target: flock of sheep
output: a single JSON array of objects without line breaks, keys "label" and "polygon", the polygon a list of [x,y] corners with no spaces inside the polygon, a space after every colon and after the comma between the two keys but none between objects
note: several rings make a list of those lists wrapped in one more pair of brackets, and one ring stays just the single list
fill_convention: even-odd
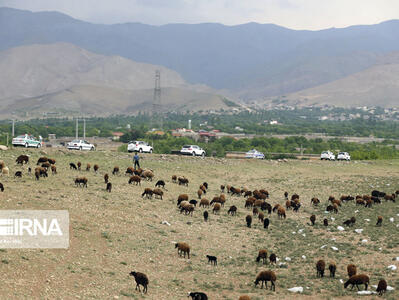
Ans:
[{"label": "flock of sheep", "polygon": [[[268,191],[264,189],[255,190],[251,191],[245,188],[238,188],[228,185],[221,185],[219,194],[210,200],[206,198],[209,187],[205,181],[199,188],[196,194],[197,200],[185,193],[178,196],[177,202],[178,211],[182,214],[193,216],[197,208],[211,209],[214,215],[220,214],[227,201],[227,194],[233,197],[243,197],[243,208],[252,210],[251,214],[246,215],[244,224],[250,229],[255,216],[263,224],[263,228],[267,230],[270,223],[270,215],[275,212],[280,220],[287,218],[287,210],[299,213],[301,205],[299,194],[294,194],[289,198],[288,192],[283,193],[286,200],[285,206],[279,204],[271,205],[268,201],[270,195]],[[338,213],[343,204],[354,200],[357,205],[370,208],[375,204],[382,204],[381,198],[394,203],[399,191],[389,194],[375,190],[369,195],[358,195],[354,197],[349,195],[344,195],[337,199],[333,195],[329,197],[326,211]],[[356,286],[359,291],[359,285],[364,285],[366,291],[370,283],[369,275],[363,274],[357,274],[357,267],[350,263],[347,267],[348,279],[344,284],[344,288]],[[141,186],[141,180],[152,181],[155,176],[152,170],[135,169],[129,166],[124,174],[129,175],[127,183]],[[37,167],[33,170],[36,180],[48,176],[49,169],[55,175],[57,171],[55,159],[40,157],[37,162]],[[277,275],[273,270],[266,270],[260,272],[255,278],[254,285],[267,288],[270,281],[270,290],[275,291],[276,287]],[[154,188],[145,188],[141,196],[150,199],[154,197],[163,198],[166,183],[162,179],[157,181]],[[149,280],[146,274],[133,271],[129,274],[135,279],[137,289],[141,291],[140,286],[143,286],[143,292],[147,293]],[[265,265],[269,259],[270,264],[276,264],[277,256],[274,252],[269,255],[267,249],[260,249],[256,258],[256,262],[262,261]],[[178,241],[175,245],[179,256],[190,259],[190,244]],[[324,277],[326,266],[325,260],[318,260],[315,266],[317,277]],[[190,181],[186,178],[173,175],[171,179],[172,183],[182,186],[188,186]],[[88,188],[88,178],[79,176],[74,179],[75,186]],[[196,300],[209,299],[205,292],[190,292],[188,296]],[[386,280],[382,279],[378,282],[377,291],[380,295],[386,292],[388,286]],[[104,176],[105,190],[111,193],[112,187],[110,177],[107,172]],[[328,269],[331,277],[335,277],[337,267],[335,262],[329,262]],[[3,176],[8,176],[10,171],[3,161],[0,161],[0,171]],[[27,164],[30,156],[20,155],[16,160],[16,164]],[[228,215],[235,216],[239,208],[232,204],[227,211]],[[217,256],[206,255],[209,264],[217,266]],[[82,162],[76,164],[71,162],[68,167],[73,170],[82,170]],[[352,217],[342,224],[351,227],[356,222],[356,218]],[[311,205],[318,206],[322,202],[317,198],[311,198]],[[118,175],[120,171],[118,165],[112,169],[112,175]],[[206,223],[209,217],[208,210],[203,210],[203,218]],[[309,219],[312,226],[316,223],[316,215],[312,214]],[[378,216],[376,226],[382,226],[383,216]],[[249,300],[250,296],[242,295],[239,300]],[[100,165],[95,164],[92,169],[97,173]],[[21,177],[23,172],[17,171],[13,176]],[[0,191],[4,192],[5,186],[0,182]],[[323,226],[329,226],[326,217],[323,221]],[[89,173],[91,165],[87,164],[85,170]],[[28,173],[33,172],[29,166]]]}]

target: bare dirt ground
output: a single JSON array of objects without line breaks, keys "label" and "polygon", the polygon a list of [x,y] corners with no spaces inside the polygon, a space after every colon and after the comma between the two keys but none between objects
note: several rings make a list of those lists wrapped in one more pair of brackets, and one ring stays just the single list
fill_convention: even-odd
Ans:
[{"label": "bare dirt ground", "polygon": [[[1,209],[68,209],[70,216],[70,247],[66,250],[0,249],[0,266],[3,276],[3,283],[0,293],[2,299],[186,299],[188,291],[202,291],[207,293],[210,299],[238,299],[239,295],[248,294],[254,299],[293,299],[351,299],[358,297],[377,300],[377,296],[358,296],[355,291],[345,290],[340,280],[347,280],[346,265],[351,262],[358,266],[358,273],[369,274],[372,286],[383,277],[394,290],[383,296],[387,299],[399,299],[399,270],[391,271],[386,266],[399,264],[393,258],[399,256],[399,203],[387,202],[369,208],[357,207],[354,202],[343,204],[338,214],[326,214],[327,198],[331,195],[338,197],[342,194],[369,194],[374,188],[391,193],[399,189],[399,161],[345,162],[295,161],[282,162],[143,155],[142,166],[154,170],[155,178],[153,182],[142,182],[141,186],[129,185],[124,172],[131,163],[132,155],[108,151],[84,152],[47,149],[48,157],[56,158],[58,174],[38,181],[26,172],[27,167],[16,166],[15,159],[20,153],[29,153],[31,157],[30,165],[34,167],[38,157],[42,155],[36,150],[18,149],[0,152],[0,157],[11,170],[9,177],[0,177],[6,189],[0,196]],[[299,213],[287,211],[287,219],[280,221],[275,213],[269,216],[271,224],[267,231],[255,217],[252,228],[246,228],[245,216],[253,212],[244,208],[244,198],[227,195],[227,202],[219,216],[211,213],[209,222],[203,222],[203,208],[196,208],[193,217],[180,214],[176,206],[178,194],[187,193],[194,200],[199,186],[204,181],[208,182],[209,190],[205,197],[211,199],[220,193],[219,185],[226,184],[253,189],[266,188],[270,193],[269,204],[285,203],[283,192],[299,193],[302,204]],[[273,269],[277,275],[276,292],[255,287],[253,283],[260,270]],[[336,278],[317,278],[314,264],[320,259],[337,262]],[[166,183],[165,199],[144,199],[140,196],[145,187],[153,187],[157,179],[164,179]],[[150,280],[147,296],[135,291],[134,279],[127,274],[133,270],[146,273]],[[278,266],[255,263],[258,250],[264,248],[279,258]],[[69,162],[99,164],[99,173],[69,170]],[[191,246],[191,259],[179,258],[173,242],[188,242]],[[188,188],[171,183],[172,174],[187,177],[190,181]],[[73,181],[76,176],[86,176],[89,180],[87,189],[75,187]],[[355,226],[338,232],[337,227],[353,215],[357,220]],[[104,173],[109,173],[113,188],[112,193],[105,192]],[[207,264],[206,254],[217,256],[219,265],[215,267]],[[238,206],[238,215],[233,217],[226,214],[230,205]],[[302,294],[293,294],[286,289],[299,286],[305,288]],[[321,201],[320,207],[312,207],[309,200],[316,195]],[[383,227],[379,228],[375,226],[378,214],[384,217]],[[311,213],[317,216],[316,225],[312,227],[308,224]],[[122,174],[114,176],[110,173],[115,165],[120,167]],[[24,174],[22,179],[12,177],[16,170],[22,170]],[[326,229],[321,222],[326,216],[331,224]],[[362,228],[360,235],[353,230]],[[161,223],[168,221],[170,226]]]}]

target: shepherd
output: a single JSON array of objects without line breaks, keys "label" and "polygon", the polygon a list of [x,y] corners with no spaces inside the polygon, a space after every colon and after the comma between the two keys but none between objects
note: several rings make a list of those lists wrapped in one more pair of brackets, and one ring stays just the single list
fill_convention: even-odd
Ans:
[{"label": "shepherd", "polygon": [[134,168],[136,171],[136,165],[139,169],[140,167],[140,166],[139,162],[140,158],[137,151],[135,151],[135,154],[133,158],[134,164]]}]

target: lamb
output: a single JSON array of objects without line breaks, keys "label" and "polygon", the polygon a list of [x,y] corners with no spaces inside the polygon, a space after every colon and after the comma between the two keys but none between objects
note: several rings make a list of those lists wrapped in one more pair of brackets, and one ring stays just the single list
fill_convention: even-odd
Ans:
[{"label": "lamb", "polygon": [[259,283],[260,282],[262,282],[261,288],[263,288],[263,285],[265,282],[266,286],[266,290],[267,288],[267,282],[270,281],[271,283],[270,291],[271,290],[275,291],[275,286],[276,276],[274,272],[272,271],[263,271],[258,274],[254,283],[255,284],[255,288]]},{"label": "lamb", "polygon": [[203,215],[205,223],[206,222],[207,222],[209,214],[208,215],[208,211],[204,211]]},{"label": "lamb", "polygon": [[217,257],[208,255],[205,256],[208,258],[208,265],[210,262],[212,266],[212,263],[215,267],[217,264]]},{"label": "lamb", "polygon": [[216,203],[213,208],[213,213],[215,214],[220,212],[221,208],[221,204],[220,203]]},{"label": "lamb", "polygon": [[188,186],[189,180],[187,178],[183,177],[179,177],[178,179],[178,183],[179,185],[183,185]]},{"label": "lamb", "polygon": [[153,193],[156,199],[157,195],[162,201],[163,199],[163,191],[161,189],[157,188],[153,190]]},{"label": "lamb", "polygon": [[316,217],[314,214],[310,217],[310,220],[313,227],[315,225]]},{"label": "lamb", "polygon": [[77,168],[75,164],[74,163],[70,163],[70,165],[69,163],[70,169],[77,170]]},{"label": "lamb", "polygon": [[232,215],[232,216],[236,215],[237,211],[237,207],[233,205],[232,207],[231,205],[227,213]]},{"label": "lamb", "polygon": [[264,265],[267,261],[268,256],[267,255],[267,251],[268,250],[262,249],[260,251],[259,249],[258,255],[256,259],[256,262],[260,262],[261,258]]},{"label": "lamb", "polygon": [[25,163],[26,165],[29,161],[29,156],[27,155],[21,155],[17,157],[16,162],[18,164],[24,165],[23,164]]},{"label": "lamb", "polygon": [[158,180],[155,185],[155,187],[159,187],[160,188],[161,187],[165,189],[165,181],[163,180]]},{"label": "lamb", "polygon": [[119,167],[118,166],[114,166],[112,173],[114,175],[120,174],[119,173]]},{"label": "lamb", "polygon": [[276,264],[277,262],[277,258],[276,254],[272,253],[271,255],[270,253],[269,260],[272,265],[273,263]]},{"label": "lamb", "polygon": [[16,173],[15,171],[14,178],[17,177],[22,178],[22,172],[21,171],[17,171]]},{"label": "lamb", "polygon": [[208,298],[206,294],[202,292],[190,292],[189,294],[188,292],[188,297],[191,297],[192,299],[193,300],[208,300]]},{"label": "lamb", "polygon": [[75,185],[78,186],[78,184],[80,188],[81,184],[84,185],[82,186],[87,188],[87,184],[88,180],[86,177],[82,177],[82,178],[77,177],[75,180]]},{"label": "lamb", "polygon": [[320,278],[324,277],[325,266],[325,262],[324,260],[320,260],[316,263],[317,277],[322,277]]},{"label": "lamb", "polygon": [[146,293],[147,293],[147,287],[149,283],[148,277],[143,273],[133,271],[129,273],[129,275],[134,277],[136,282],[136,290],[138,289],[140,293],[140,285],[144,286],[143,287],[143,292]]},{"label": "lamb", "polygon": [[288,211],[291,207],[291,201],[287,200],[285,206],[286,204],[286,208]]},{"label": "lamb", "polygon": [[4,192],[4,186],[1,182],[0,184],[0,191],[3,192]]},{"label": "lamb", "polygon": [[141,196],[142,197],[146,196],[147,199],[151,199],[153,194],[153,190],[150,188],[145,188],[145,189]]},{"label": "lamb", "polygon": [[252,220],[252,216],[251,215],[247,215],[246,218],[247,227],[250,228],[251,228]]},{"label": "lamb", "polygon": [[95,173],[97,173],[97,172],[99,168],[99,167],[96,163],[93,168]]},{"label": "lamb", "polygon": [[268,229],[269,223],[270,223],[268,218],[264,219],[263,223],[264,229]]},{"label": "lamb", "polygon": [[141,177],[137,175],[134,175],[130,177],[128,183],[130,184],[135,183],[136,185],[140,185],[141,187]]},{"label": "lamb", "polygon": [[347,267],[347,271],[348,275],[349,278],[357,274],[357,269],[355,265],[351,264],[350,263]]},{"label": "lamb", "polygon": [[209,207],[210,205],[209,199],[208,201],[206,198],[202,198],[200,202],[199,207]]},{"label": "lamb", "polygon": [[387,289],[387,282],[383,279],[381,279],[378,284],[376,291],[381,297],[386,291]]},{"label": "lamb", "polygon": [[381,226],[382,225],[383,217],[382,216],[378,216],[378,217],[377,221],[376,226]]},{"label": "lamb", "polygon": [[92,164],[88,163],[87,162],[86,171],[90,171],[91,167],[91,165]]},{"label": "lamb", "polygon": [[330,273],[330,277],[335,277],[336,267],[337,269],[335,262],[330,262],[329,267],[328,266]]},{"label": "lamb", "polygon": [[288,199],[288,192],[285,191],[284,193],[284,197],[287,201]]},{"label": "lamb", "polygon": [[286,216],[285,210],[284,208],[280,206],[277,211],[278,217],[282,219],[283,217],[285,220]]},{"label": "lamb", "polygon": [[328,226],[328,219],[325,218],[323,221],[324,226]]},{"label": "lamb", "polygon": [[189,201],[189,203],[195,206],[195,208],[198,202],[199,201],[193,199]]},{"label": "lamb", "polygon": [[40,157],[37,162],[37,166],[38,165],[41,163],[47,162],[48,160],[48,158],[46,157]]},{"label": "lamb", "polygon": [[107,182],[106,187],[106,192],[107,190],[110,194],[111,193],[112,187],[112,183],[111,182]]},{"label": "lamb", "polygon": [[79,162],[81,161],[77,162],[77,166],[79,171],[81,170],[81,162]]},{"label": "lamb", "polygon": [[51,169],[53,175],[57,174],[57,169],[55,165],[53,165],[52,164]]},{"label": "lamb", "polygon": [[364,284],[365,286],[365,290],[367,290],[369,282],[369,278],[367,275],[363,274],[358,274],[360,275],[354,275],[350,277],[344,285],[344,288],[348,288],[346,287],[350,284],[352,284],[352,290],[355,284],[357,288],[359,290],[359,284]]},{"label": "lamb", "polygon": [[188,258],[189,260],[190,256],[190,246],[186,243],[176,243],[174,247],[178,249],[178,253],[180,257],[183,253],[184,255],[184,259],[185,257],[187,252]]},{"label": "lamb", "polygon": [[108,183],[109,177],[108,173],[107,173],[104,175],[104,179],[105,183]]}]

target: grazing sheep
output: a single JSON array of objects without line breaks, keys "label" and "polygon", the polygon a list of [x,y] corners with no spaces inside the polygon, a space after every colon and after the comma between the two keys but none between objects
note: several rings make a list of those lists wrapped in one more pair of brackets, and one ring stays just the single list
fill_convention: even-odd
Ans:
[{"label": "grazing sheep", "polygon": [[53,165],[52,164],[51,169],[53,175],[57,174],[57,169],[55,165]]},{"label": "grazing sheep", "polygon": [[29,161],[29,156],[27,155],[21,155],[17,157],[16,162],[18,164],[24,165],[23,164],[25,163],[26,165]]},{"label": "grazing sheep", "polygon": [[248,228],[251,228],[252,220],[252,216],[251,215],[247,215],[246,218],[246,223]]},{"label": "grazing sheep", "polygon": [[208,183],[207,182],[203,182],[202,186],[203,185],[207,190],[208,188]]},{"label": "grazing sheep", "polygon": [[254,197],[249,197],[245,202],[245,208],[249,208],[253,207],[254,204],[256,200]]},{"label": "grazing sheep", "polygon": [[81,169],[81,165],[82,165],[80,161],[77,163],[78,170],[80,171]]},{"label": "grazing sheep", "polygon": [[15,171],[14,178],[17,177],[22,178],[22,172],[21,171],[17,171],[16,173]]},{"label": "grazing sheep", "polygon": [[140,168],[136,169],[133,168],[133,174],[140,176],[141,176],[144,170]]},{"label": "grazing sheep", "polygon": [[221,197],[215,196],[210,203],[210,205],[215,204],[213,203],[218,203],[222,206],[224,207],[225,199],[226,198],[219,196]]},{"label": "grazing sheep", "polygon": [[328,219],[325,218],[323,221],[324,226],[328,226]]},{"label": "grazing sheep", "polygon": [[347,226],[351,226],[351,224],[352,224],[350,219],[347,220],[342,223]]},{"label": "grazing sheep", "polygon": [[153,194],[153,190],[150,188],[145,188],[145,189],[141,196],[142,197],[146,196],[147,199],[151,199]]},{"label": "grazing sheep", "polygon": [[356,199],[356,205],[358,206],[359,205],[364,206],[365,205],[365,201],[361,198],[357,198],[359,199]]},{"label": "grazing sheep", "polygon": [[202,292],[190,292],[189,294],[188,292],[188,297],[191,297],[192,299],[193,300],[208,300],[208,298],[206,294]]},{"label": "grazing sheep", "polygon": [[334,209],[335,208],[331,205],[329,205],[326,207],[326,211],[329,212],[333,211]]},{"label": "grazing sheep", "polygon": [[107,190],[110,194],[111,193],[112,187],[112,183],[111,182],[107,182],[106,187],[106,192]]},{"label": "grazing sheep", "polygon": [[394,194],[390,195],[385,195],[384,198],[386,201],[390,201],[395,202],[396,195]]},{"label": "grazing sheep", "polygon": [[180,213],[185,212],[185,215],[189,215],[193,216],[193,213],[195,209],[194,205],[190,204],[186,202],[185,203],[181,205]]},{"label": "grazing sheep", "polygon": [[285,210],[284,208],[280,206],[277,211],[278,217],[282,219],[283,217],[285,220],[286,216]]},{"label": "grazing sheep", "polygon": [[314,214],[312,216],[311,214],[310,220],[313,227],[315,225],[316,217]]},{"label": "grazing sheep", "polygon": [[263,211],[267,210],[269,215],[270,213],[271,215],[272,210],[272,206],[268,203],[267,202],[263,202],[261,205],[261,210]]},{"label": "grazing sheep", "polygon": [[95,173],[97,173],[97,172],[99,168],[99,167],[96,163],[93,168]]},{"label": "grazing sheep", "polygon": [[4,192],[4,186],[1,182],[0,184],[0,191],[3,192]]},{"label": "grazing sheep", "polygon": [[126,170],[125,175],[129,175],[127,174],[133,175],[135,170],[134,169],[133,167],[128,167]]},{"label": "grazing sheep", "polygon": [[382,216],[378,216],[378,217],[377,221],[376,226],[382,226],[383,217]]},{"label": "grazing sheep", "polygon": [[142,172],[141,177],[145,178],[148,181],[152,181],[154,176],[154,173],[150,170],[146,170]]},{"label": "grazing sheep", "polygon": [[347,271],[348,275],[349,278],[357,274],[357,267],[355,265],[351,264],[350,263],[347,267]]},{"label": "grazing sheep", "polygon": [[1,169],[2,175],[7,176],[9,176],[9,168],[6,166]]},{"label": "grazing sheep", "polygon": [[365,205],[366,208],[371,208],[373,203],[373,200],[369,199],[367,199]]},{"label": "grazing sheep", "polygon": [[141,292],[140,287],[141,284],[143,287],[143,292],[146,293],[147,293],[147,287],[149,283],[148,277],[143,273],[133,271],[129,273],[129,275],[134,277],[136,282],[136,291],[138,288],[139,292]]},{"label": "grazing sheep", "polygon": [[299,195],[297,194],[293,194],[291,197],[291,201],[294,201],[295,199],[299,199]]},{"label": "grazing sheep", "polygon": [[325,266],[325,262],[324,260],[320,260],[316,263],[317,277],[322,277],[320,278],[324,277]]},{"label": "grazing sheep", "polygon": [[225,189],[225,185],[221,185],[220,188],[222,193],[224,193]]},{"label": "grazing sheep", "polygon": [[288,211],[291,207],[291,201],[287,200],[285,206],[286,204],[286,208]]},{"label": "grazing sheep", "polygon": [[88,179],[85,177],[77,177],[75,180],[75,185],[78,186],[78,184],[80,188],[81,184],[84,185],[81,187],[86,187],[87,189],[87,185]]},{"label": "grazing sheep", "polygon": [[178,183],[179,185],[183,185],[188,186],[189,180],[187,178],[183,177],[179,177],[178,179]]},{"label": "grazing sheep", "polygon": [[367,275],[363,274],[358,274],[360,275],[354,275],[350,277],[344,285],[344,288],[348,288],[347,287],[350,283],[352,286],[351,288],[352,290],[355,284],[357,288],[359,290],[359,284],[364,284],[365,286],[365,290],[367,290],[369,282],[369,278]]},{"label": "grazing sheep", "polygon": [[333,199],[331,202],[333,203],[331,204],[337,204],[337,206],[341,207],[342,206],[341,201],[337,199]]},{"label": "grazing sheep", "polygon": [[185,257],[187,252],[188,258],[189,260],[190,256],[190,246],[186,243],[176,243],[174,247],[178,249],[178,252],[179,256],[183,256],[181,255],[184,254],[184,259]]},{"label": "grazing sheep", "polygon": [[333,205],[333,210],[337,215],[338,211],[338,206],[335,202]]},{"label": "grazing sheep", "polygon": [[165,181],[163,180],[158,180],[156,184],[155,183],[155,187],[159,187],[160,189],[160,187],[165,188]]},{"label": "grazing sheep", "polygon": [[254,283],[255,284],[255,288],[259,283],[260,282],[262,282],[261,288],[263,288],[263,284],[265,283],[267,290],[267,282],[270,281],[271,283],[270,291],[271,290],[275,291],[275,286],[276,276],[274,272],[272,271],[263,271],[258,274]]},{"label": "grazing sheep", "polygon": [[206,222],[207,222],[209,214],[208,215],[208,211],[204,211],[203,215],[205,223]]},{"label": "grazing sheep", "polygon": [[31,167],[28,167],[28,172],[30,175],[32,171]]},{"label": "grazing sheep", "polygon": [[199,207],[209,207],[210,205],[210,203],[208,199],[204,198],[202,198],[200,202]]},{"label": "grazing sheep", "polygon": [[213,213],[215,214],[220,212],[221,208],[221,204],[220,203],[216,203],[213,208]]},{"label": "grazing sheep", "polygon": [[135,183],[136,185],[140,185],[141,187],[141,177],[137,175],[134,175],[130,177],[128,183],[130,184]]},{"label": "grazing sheep", "polygon": [[110,176],[106,173],[104,176],[104,179],[105,183],[108,183],[109,177]]},{"label": "grazing sheep", "polygon": [[329,267],[328,266],[330,273],[330,277],[335,277],[336,267],[337,269],[335,262],[330,262]]},{"label": "grazing sheep", "polygon": [[46,157],[40,157],[37,162],[37,166],[38,165],[41,163],[47,162],[48,160],[48,158]]},{"label": "grazing sheep", "polygon": [[48,162],[52,165],[54,165],[56,162],[56,160],[51,158],[48,158]]},{"label": "grazing sheep", "polygon": [[383,279],[381,279],[378,284],[376,291],[381,297],[386,291],[387,289],[387,282]]},{"label": "grazing sheep", "polygon": [[258,214],[259,212],[257,208],[255,206],[253,209],[253,216],[259,215]]},{"label": "grazing sheep", "polygon": [[91,165],[92,164],[88,163],[87,162],[86,171],[90,171],[91,167]]},{"label": "grazing sheep", "polygon": [[281,205],[280,204],[276,204],[275,206],[274,204],[273,211],[274,212],[276,212]]},{"label": "grazing sheep", "polygon": [[288,199],[288,192],[284,192],[284,197],[287,201]]},{"label": "grazing sheep", "polygon": [[153,193],[156,199],[158,196],[162,201],[163,199],[163,191],[161,189],[157,188],[156,187],[153,191]]},{"label": "grazing sheep", "polygon": [[74,163],[70,163],[70,165],[69,163],[70,169],[77,170],[77,168],[75,164]]},{"label": "grazing sheep", "polygon": [[256,262],[260,262],[261,258],[264,265],[265,263],[266,265],[268,256],[267,254],[267,250],[265,249],[261,249],[260,251],[259,249],[258,255],[256,259]]},{"label": "grazing sheep", "polygon": [[233,205],[232,207],[231,205],[228,211],[228,214],[231,214],[232,216],[236,215],[237,211],[237,207]]},{"label": "grazing sheep", "polygon": [[172,176],[172,181],[173,183],[177,183],[177,176],[175,175]]},{"label": "grazing sheep", "polygon": [[120,174],[119,173],[120,170],[118,166],[114,166],[112,173],[114,175]]},{"label": "grazing sheep", "polygon": [[252,192],[251,191],[247,191],[244,193],[244,197],[246,198],[252,196]]},{"label": "grazing sheep", "polygon": [[230,186],[230,191],[233,197],[235,195],[240,196],[241,194],[241,190],[239,188],[231,187]]},{"label": "grazing sheep", "polygon": [[269,224],[270,222],[268,218],[265,218],[263,222],[264,229],[268,229]]},{"label": "grazing sheep", "polygon": [[251,298],[247,295],[243,295],[239,297],[239,300],[251,300]]},{"label": "grazing sheep", "polygon": [[50,168],[51,164],[47,162],[43,163],[42,163],[41,167],[48,169]]},{"label": "grazing sheep", "polygon": [[215,266],[217,265],[217,257],[208,255],[205,256],[208,258],[208,265],[209,263],[209,262]]},{"label": "grazing sheep", "polygon": [[203,192],[200,188],[197,192],[198,197],[200,200]]},{"label": "grazing sheep", "polygon": [[195,208],[198,202],[199,201],[193,199],[189,201],[189,203],[195,206]]},{"label": "grazing sheep", "polygon": [[40,167],[36,167],[35,170],[35,176],[38,181],[39,179],[39,177],[48,177],[47,170],[47,169]]},{"label": "grazing sheep", "polygon": [[264,214],[261,212],[259,212],[258,215],[258,220],[263,223],[264,219]]},{"label": "grazing sheep", "polygon": [[204,185],[200,185],[199,189],[205,194],[206,194],[207,190],[207,189]]},{"label": "grazing sheep", "polygon": [[319,206],[317,205],[321,202],[320,201],[319,199],[314,197],[314,198],[311,199],[311,204],[315,205],[313,206]]},{"label": "grazing sheep", "polygon": [[269,260],[272,265],[273,263],[276,264],[277,262],[277,258],[276,254],[272,253],[271,255],[270,253]]},{"label": "grazing sheep", "polygon": [[179,206],[182,201],[188,201],[189,198],[187,194],[180,194],[178,197],[177,202],[177,206]]}]

